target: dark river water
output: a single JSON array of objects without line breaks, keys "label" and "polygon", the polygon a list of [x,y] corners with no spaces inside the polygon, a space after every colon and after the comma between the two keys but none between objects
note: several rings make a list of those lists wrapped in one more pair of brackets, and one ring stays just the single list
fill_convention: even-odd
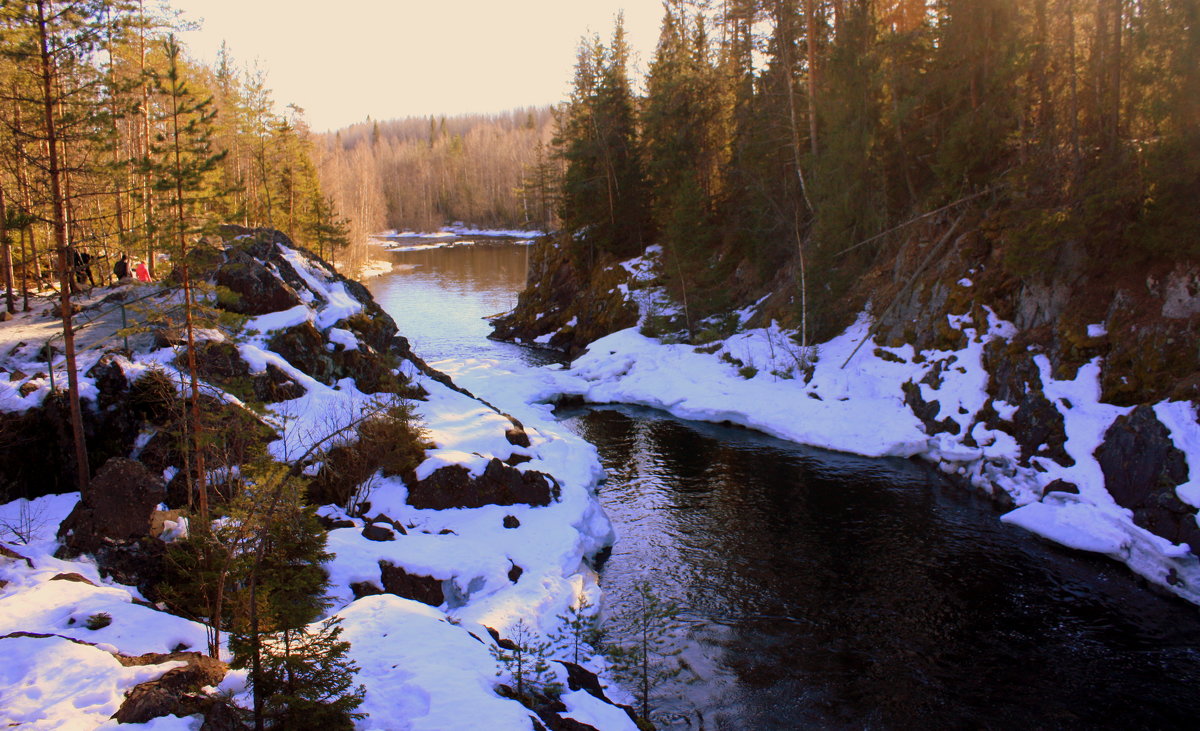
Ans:
[{"label": "dark river water", "polygon": [[[746,431],[680,420],[658,411],[628,407],[599,407],[563,412],[564,424],[597,446],[608,475],[599,496],[620,537],[601,570],[608,634],[618,640],[629,632],[619,617],[641,582],[650,582],[658,596],[678,607],[661,625],[666,641],[656,664],[670,675],[650,694],[658,728],[727,729],[886,728],[938,729],[1200,728],[1200,615],[1196,608],[1151,590],[1119,564],[1052,546],[1001,522],[992,505],[946,483],[926,466],[905,460],[868,459],[798,446]],[[430,360],[482,356],[535,365],[547,358],[527,350],[487,340],[482,316],[510,308],[524,280],[524,247],[492,245],[392,254],[405,267],[368,284],[420,353]]]}]

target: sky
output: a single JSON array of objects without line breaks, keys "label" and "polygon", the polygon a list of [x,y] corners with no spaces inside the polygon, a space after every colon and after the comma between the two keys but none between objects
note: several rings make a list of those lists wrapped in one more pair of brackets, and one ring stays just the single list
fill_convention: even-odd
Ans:
[{"label": "sky", "polygon": [[260,64],[278,105],[296,104],[302,108],[311,127],[317,131],[335,129],[367,119],[385,120],[399,117],[498,112],[518,107],[554,104],[567,96],[579,39],[593,32],[609,37],[617,13],[623,9],[629,42],[639,60],[635,68],[644,69],[651,60],[663,11],[662,0],[345,0],[319,3],[303,0],[169,0],[187,19],[203,21],[201,29],[180,35],[193,57],[211,64],[224,40],[238,65]]}]

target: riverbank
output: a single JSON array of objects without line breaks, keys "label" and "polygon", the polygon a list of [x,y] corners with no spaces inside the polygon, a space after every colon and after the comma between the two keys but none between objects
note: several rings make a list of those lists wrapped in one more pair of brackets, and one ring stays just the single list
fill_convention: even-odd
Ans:
[{"label": "riverbank", "polygon": [[[328,531],[329,616],[340,616],[365,694],[363,728],[460,729],[530,729],[532,710],[496,690],[512,673],[493,653],[521,621],[543,637],[562,630],[562,616],[586,600],[598,605],[598,590],[587,560],[613,540],[612,529],[593,496],[601,472],[593,448],[563,430],[523,427],[424,364],[396,334],[396,327],[364,290],[274,232],[253,231],[235,235],[225,262],[258,288],[226,301],[251,303],[233,337],[205,330],[206,348],[221,348],[224,371],[207,371],[205,391],[272,434],[268,450],[279,460],[291,460],[371,407],[395,382],[410,398],[423,430],[424,454],[408,479],[376,472],[353,492],[354,511],[336,503],[319,509]],[[77,492],[6,503],[0,509],[4,553],[0,563],[0,638],[8,662],[0,679],[6,720],[36,728],[108,728],[131,692],[179,665],[159,663],[133,672],[115,671],[126,658],[150,652],[204,651],[205,625],[176,615],[92,556],[57,558],[63,542],[58,527],[81,501]],[[91,350],[80,355],[81,390],[90,419],[110,418],[93,403],[124,403],[128,387],[153,372],[183,378],[175,349],[146,334],[132,342],[130,353]],[[52,390],[37,342],[9,343],[6,333],[30,333],[41,320],[53,331],[50,314],[40,309],[0,325],[0,350],[6,354],[0,397],[8,422],[40,413]],[[550,662],[549,678],[565,689],[551,715],[609,729],[635,728],[626,712],[582,688],[563,664]],[[220,377],[244,369],[246,379],[273,392],[262,414],[249,411]],[[186,518],[160,509],[144,520],[151,533],[137,540],[157,545],[187,534]],[[246,671],[229,670],[209,684],[247,708]],[[201,716],[166,710],[149,724],[157,729],[196,728]],[[435,497],[454,488],[468,493],[462,505],[426,505],[413,496],[418,488]],[[145,453],[159,428],[143,423],[120,452]],[[511,490],[515,479],[527,492],[515,499],[491,499],[486,490]],[[180,471],[169,466],[162,480],[169,483]],[[304,468],[309,476],[322,473],[319,462]],[[595,657],[583,665],[599,670]],[[110,502],[92,493],[92,503]]]},{"label": "riverbank", "polygon": [[[1156,586],[1200,604],[1200,563],[1186,542],[1200,537],[1194,516],[1200,504],[1200,425],[1193,402],[1167,400],[1143,407],[1117,406],[1101,400],[1100,357],[1092,358],[1068,378],[1057,377],[1047,356],[1031,349],[1017,353],[1019,329],[983,305],[944,319],[942,340],[958,345],[944,350],[884,346],[872,333],[873,318],[866,312],[838,337],[808,348],[797,346],[797,333],[776,326],[742,329],[699,346],[641,334],[679,310],[655,284],[653,246],[646,256],[621,264],[627,279],[614,288],[641,313],[639,325],[593,340],[567,370],[543,372],[537,382],[525,382],[522,399],[550,401],[567,396],[593,403],[629,403],[663,409],[682,418],[738,424],[798,443],[869,456],[921,457],[963,483],[988,494],[1010,510],[1001,518],[1070,548],[1103,554],[1123,563]],[[527,337],[529,344],[552,343],[574,328],[558,324],[566,315],[550,310],[533,319],[544,322],[541,335]],[[755,316],[752,307],[713,325],[744,324]],[[959,280],[957,298],[969,302],[971,280]],[[1105,336],[1103,323],[1093,323],[1087,330],[1094,340]],[[456,371],[456,378],[471,384],[473,368]]]}]

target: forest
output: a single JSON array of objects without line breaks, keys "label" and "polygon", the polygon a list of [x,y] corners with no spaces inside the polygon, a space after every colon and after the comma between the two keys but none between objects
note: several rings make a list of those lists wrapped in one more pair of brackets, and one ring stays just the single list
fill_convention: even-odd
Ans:
[{"label": "forest", "polygon": [[554,148],[565,172],[557,191],[560,215],[585,268],[602,257],[629,257],[651,243],[662,244],[673,291],[697,315],[710,314],[778,282],[781,271],[796,283],[794,323],[826,337],[847,324],[844,299],[866,271],[895,253],[912,223],[934,212],[971,217],[989,245],[1002,249],[1006,274],[1019,278],[1051,267],[1062,242],[1078,243],[1094,267],[1198,254],[1200,226],[1189,211],[1200,187],[1200,6],[1194,0],[731,0],[721,3],[668,2],[658,47],[641,92],[630,78],[630,53],[619,21],[610,39],[586,38],[580,46],[571,96],[558,114]]},{"label": "forest", "polygon": [[0,61],[0,220],[7,307],[12,312],[15,289],[27,294],[63,276],[56,256],[87,255],[94,276],[106,278],[121,253],[146,264],[152,277],[160,277],[180,231],[197,235],[225,223],[275,227],[329,257],[347,242],[347,227],[320,184],[315,143],[299,108],[277,113],[262,70],[239,67],[226,49],[213,67],[190,60],[174,34],[187,23],[167,9],[150,10],[150,3],[81,1],[6,3],[0,21],[3,43]]},{"label": "forest", "polygon": [[351,219],[355,242],[384,229],[431,231],[447,223],[462,222],[490,228],[550,230],[556,223],[551,186],[561,176],[560,165],[549,146],[554,120],[551,108],[519,109],[497,114],[364,122],[320,137],[321,178]]}]

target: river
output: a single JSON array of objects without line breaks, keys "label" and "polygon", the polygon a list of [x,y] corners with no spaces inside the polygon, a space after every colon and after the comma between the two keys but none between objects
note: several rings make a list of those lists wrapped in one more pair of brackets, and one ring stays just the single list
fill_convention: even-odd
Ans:
[{"label": "river", "polygon": [[[659,411],[629,407],[598,407],[561,412],[562,424],[597,445],[608,476],[598,494],[620,537],[600,571],[606,609],[605,631],[618,640],[627,632],[619,613],[641,582],[650,582],[658,596],[678,606],[663,626],[668,646],[658,665],[671,672],[651,694],[658,728],[732,729],[872,728],[1194,728],[1200,718],[1200,615],[1196,608],[1147,588],[1122,565],[1048,544],[1001,522],[993,505],[945,482],[925,465],[909,461],[868,459],[807,448],[743,430],[679,420]],[[512,367],[536,367],[554,356],[486,339],[485,316],[512,308],[524,280],[527,248],[509,243],[390,253],[399,266],[367,285],[425,359],[495,358]]]}]

